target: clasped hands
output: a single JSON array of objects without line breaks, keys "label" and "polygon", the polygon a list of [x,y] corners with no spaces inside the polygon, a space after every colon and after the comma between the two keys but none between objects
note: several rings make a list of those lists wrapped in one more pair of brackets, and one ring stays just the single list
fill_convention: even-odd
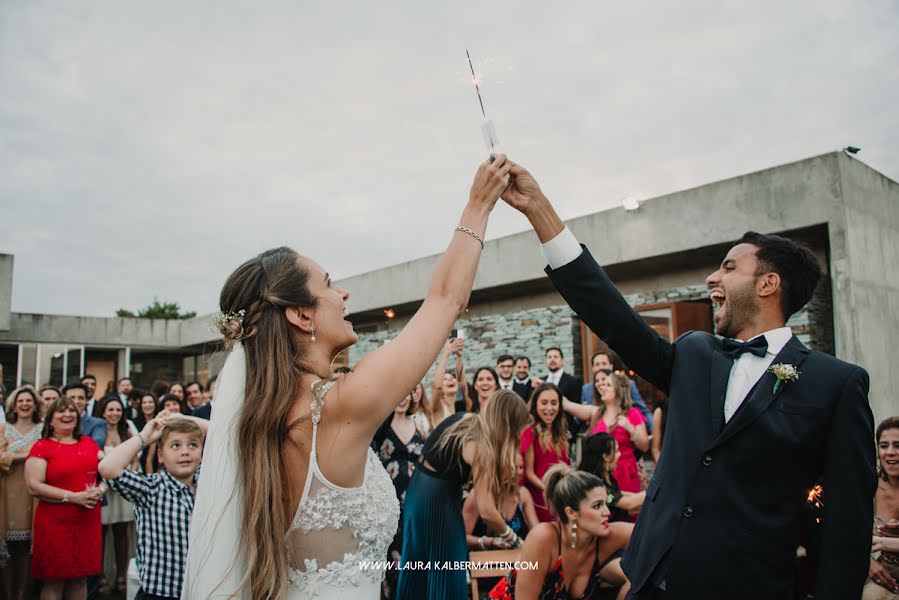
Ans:
[{"label": "clasped hands", "polygon": [[485,206],[491,210],[500,197],[512,207],[526,215],[540,204],[547,201],[535,179],[524,167],[511,161],[505,154],[498,154],[480,165],[473,181],[470,193],[470,202]]}]

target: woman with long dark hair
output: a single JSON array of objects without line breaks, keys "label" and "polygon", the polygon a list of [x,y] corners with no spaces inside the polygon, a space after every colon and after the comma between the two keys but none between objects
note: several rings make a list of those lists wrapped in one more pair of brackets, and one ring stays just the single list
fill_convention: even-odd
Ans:
[{"label": "woman with long dark hair", "polygon": [[[116,578],[115,589],[120,592],[125,591],[129,546],[129,529],[135,518],[132,504],[113,491],[107,491],[106,496],[107,504],[101,509],[101,520],[103,527],[103,541],[107,539],[109,530],[112,531],[116,569]],[[132,437],[133,434],[129,426],[126,415],[130,407],[126,407],[118,396],[112,395],[104,398],[101,407],[101,414],[107,425],[106,443],[104,450],[105,455]],[[135,460],[130,467],[135,472],[138,468],[138,464]],[[101,588],[106,586],[104,581]]]},{"label": "woman with long dark hair", "polygon": [[475,371],[474,376],[466,394],[463,402],[457,402],[456,407],[457,412],[465,411],[468,412],[480,412],[484,408],[494,392],[500,389],[497,372],[493,368],[486,366],[482,366]]},{"label": "woman with long dark hair", "polygon": [[[447,250],[438,262],[422,305],[397,337],[357,361],[351,373],[334,378],[330,366],[338,354],[358,341],[351,322],[345,320],[348,293],[333,284],[326,270],[314,260],[285,247],[270,250],[241,264],[229,277],[221,292],[218,325],[227,345],[233,348],[219,377],[212,426],[207,440],[192,523],[183,597],[203,599],[213,595],[273,599],[376,597],[384,571],[365,567],[365,561],[383,561],[397,526],[399,507],[391,481],[369,445],[378,427],[426,374],[469,300],[489,214],[508,183],[509,164],[502,155],[479,166],[468,201]],[[299,216],[304,227],[317,225]]]},{"label": "woman with long dark hair", "polygon": [[[158,415],[160,411],[160,405],[157,401],[156,397],[150,392],[139,392],[140,401],[138,405],[139,409],[137,417],[134,422],[135,427],[138,431],[142,431],[146,424]],[[155,473],[158,469],[157,453],[156,452],[157,445],[155,442],[146,446],[140,453],[138,457],[139,461],[139,467],[144,473],[148,474]]]},{"label": "woman with long dark hair", "polygon": [[553,520],[553,515],[544,498],[543,475],[555,464],[570,464],[570,456],[567,421],[561,407],[563,397],[560,389],[555,384],[543,383],[533,391],[528,404],[528,409],[532,424],[522,432],[520,450],[524,457],[525,484],[534,499],[537,515],[541,522],[549,522]]},{"label": "woman with long dark hair", "polygon": [[[412,416],[415,391],[399,404],[389,419],[389,425],[383,429],[383,437],[374,449],[392,482],[400,505],[400,525],[388,549],[387,559],[397,563],[401,557],[402,539],[402,517],[407,489],[421,456],[426,436]],[[382,598],[389,599],[395,598],[398,573],[396,569],[392,568],[387,571],[382,587]]]},{"label": "woman with long dark hair", "polygon": [[645,497],[645,491],[634,493],[621,490],[614,475],[621,454],[617,441],[611,434],[604,432],[587,437],[584,442],[579,469],[593,474],[600,478],[606,488],[608,499],[607,503],[611,511],[610,521],[615,522],[619,521],[630,522],[630,513],[638,510],[642,507]]}]

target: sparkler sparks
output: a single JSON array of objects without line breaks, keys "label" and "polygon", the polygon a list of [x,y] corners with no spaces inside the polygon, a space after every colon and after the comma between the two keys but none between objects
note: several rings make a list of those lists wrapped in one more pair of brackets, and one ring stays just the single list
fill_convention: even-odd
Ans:
[{"label": "sparkler sparks", "polygon": [[470,68],[472,76],[472,81],[475,87],[480,106],[482,112],[482,116],[486,119],[486,115],[482,99],[480,94],[479,87],[480,78],[476,75],[475,70],[473,66],[469,52],[466,49],[466,54]]},{"label": "sparkler sparks", "polygon": [[808,504],[814,504],[817,508],[823,507],[823,500],[822,496],[823,492],[823,487],[819,484],[813,487],[809,492],[808,497]]},{"label": "sparkler sparks", "polygon": [[807,502],[814,507],[817,514],[815,519],[816,523],[821,523],[821,519],[820,512],[824,505],[823,502],[823,486],[817,483],[808,493]]}]

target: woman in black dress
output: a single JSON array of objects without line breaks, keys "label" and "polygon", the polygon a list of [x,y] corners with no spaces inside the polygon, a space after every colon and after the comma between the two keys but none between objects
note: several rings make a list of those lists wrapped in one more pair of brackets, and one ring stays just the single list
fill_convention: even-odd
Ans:
[{"label": "woman in black dress", "polygon": [[[411,415],[413,396],[409,395],[399,404],[390,418],[390,425],[383,433],[383,438],[379,444],[373,442],[374,448],[392,481],[400,504],[400,517],[398,529],[388,549],[388,561],[398,563],[401,557],[403,534],[403,513],[407,489],[422,453],[425,437],[424,433]],[[398,572],[395,568],[389,568],[382,584],[382,596],[385,600],[395,598]]]}]

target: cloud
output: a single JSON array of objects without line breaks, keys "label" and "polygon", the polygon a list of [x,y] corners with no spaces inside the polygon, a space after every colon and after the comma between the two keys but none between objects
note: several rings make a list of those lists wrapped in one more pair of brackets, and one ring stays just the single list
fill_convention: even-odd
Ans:
[{"label": "cloud", "polygon": [[[896,178],[899,86],[897,12],[893,3],[735,3],[632,6],[602,1],[563,9],[543,3],[426,5],[407,1],[386,5],[274,2],[261,7],[236,2],[196,3],[184,6],[103,2],[6,4],[0,11],[0,251],[16,254],[13,311],[109,316],[119,306],[138,308],[158,297],[201,312],[214,310],[221,283],[238,263],[266,248],[286,243],[315,258],[338,278],[443,251],[466,199],[473,171],[484,156],[475,91],[465,81],[465,48],[485,64],[484,101],[506,150],[535,173],[565,218],[615,206],[624,195],[653,196],[852,145],[862,146],[862,159]],[[524,230],[527,222],[504,206],[492,217],[487,238]]]}]

